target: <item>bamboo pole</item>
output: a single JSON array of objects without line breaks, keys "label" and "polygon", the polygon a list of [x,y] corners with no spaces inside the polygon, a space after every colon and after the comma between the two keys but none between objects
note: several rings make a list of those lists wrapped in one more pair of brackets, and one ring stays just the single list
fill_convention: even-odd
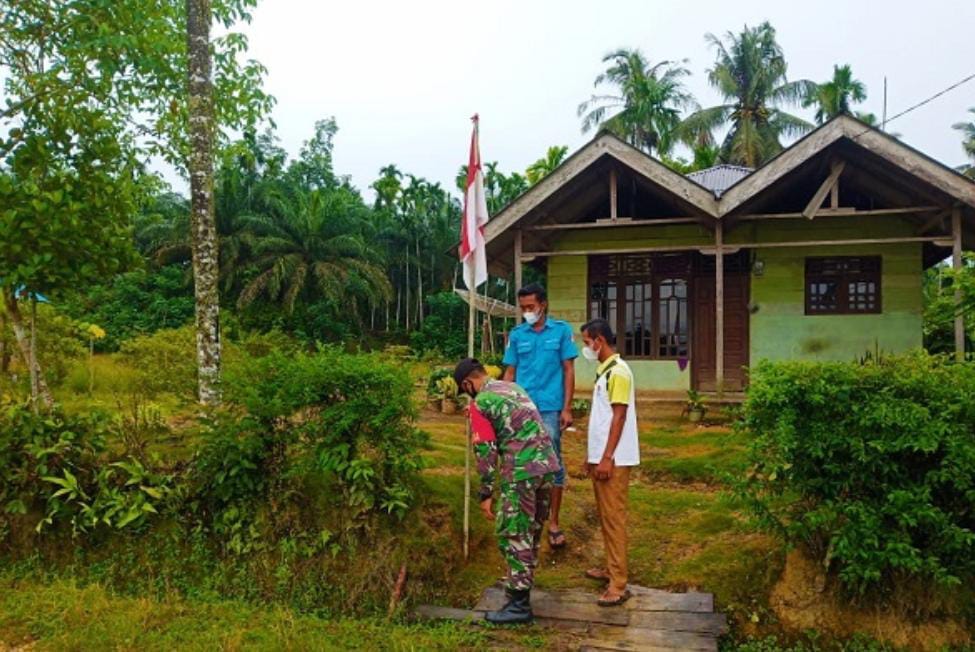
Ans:
[{"label": "bamboo pole", "polygon": [[[517,291],[521,289],[522,285],[522,264],[523,242],[522,229],[516,229],[514,236],[514,275],[515,293],[517,297]],[[522,314],[520,310],[516,310],[515,323],[520,325],[522,321]]]}]

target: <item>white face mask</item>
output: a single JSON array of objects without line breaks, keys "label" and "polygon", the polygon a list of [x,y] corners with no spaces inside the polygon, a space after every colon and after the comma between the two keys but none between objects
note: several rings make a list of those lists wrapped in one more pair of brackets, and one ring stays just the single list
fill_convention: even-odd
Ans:
[{"label": "white face mask", "polygon": [[598,352],[594,350],[587,346],[584,346],[582,350],[582,354],[585,359],[589,361],[594,362],[598,360]]},{"label": "white face mask", "polygon": [[524,312],[523,317],[524,321],[530,325],[534,325],[540,318],[538,313],[534,312]]}]

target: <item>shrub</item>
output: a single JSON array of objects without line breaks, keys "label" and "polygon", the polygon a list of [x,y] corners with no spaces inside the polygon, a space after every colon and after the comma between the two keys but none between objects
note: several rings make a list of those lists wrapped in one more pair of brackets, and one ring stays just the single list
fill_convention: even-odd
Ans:
[{"label": "shrub", "polygon": [[119,355],[122,362],[135,371],[135,386],[131,388],[131,392],[151,396],[165,392],[191,401],[196,393],[197,383],[195,345],[195,331],[191,325],[176,329],[161,329],[150,335],[142,335],[122,343]]},{"label": "shrub", "polygon": [[327,521],[343,531],[354,531],[371,514],[379,512],[402,517],[412,504],[414,495],[413,480],[420,467],[419,449],[423,438],[414,426],[415,410],[412,400],[412,382],[404,368],[384,362],[378,355],[346,354],[331,347],[316,352],[287,354],[276,351],[227,372],[226,400],[245,410],[247,414],[225,413],[212,420],[203,436],[207,443],[194,462],[198,502],[209,509],[217,525],[230,513],[237,529],[255,502],[265,498],[278,506],[269,518],[281,520],[288,511],[285,506],[309,495],[321,496]]},{"label": "shrub", "polygon": [[869,589],[889,587],[905,578],[948,587],[975,579],[975,404],[975,364],[951,364],[942,358],[920,353],[855,363],[762,363],[754,370],[740,426],[751,435],[749,450],[752,471],[738,486],[766,525],[778,532],[790,543],[800,543],[834,569],[846,587],[862,594]]},{"label": "shrub", "polygon": [[106,440],[110,433],[110,421],[104,414],[68,415],[57,410],[37,415],[24,403],[2,402],[0,408],[0,536],[7,532],[11,516],[44,513],[37,525],[38,530],[67,523],[75,534],[101,526],[134,528],[143,524],[170,492],[170,478],[153,472],[135,459],[110,459],[106,454]]},{"label": "shrub", "polygon": [[87,337],[83,335],[81,325],[56,310],[49,304],[39,304],[37,310],[37,326],[36,324],[38,360],[49,384],[56,387],[65,380],[73,363],[84,359],[87,351]]}]

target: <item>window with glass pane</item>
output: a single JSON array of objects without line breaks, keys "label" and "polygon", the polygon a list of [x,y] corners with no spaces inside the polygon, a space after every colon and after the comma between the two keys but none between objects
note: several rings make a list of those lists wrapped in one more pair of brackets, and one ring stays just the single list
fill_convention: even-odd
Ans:
[{"label": "window with glass pane", "polygon": [[658,289],[658,357],[678,357],[687,356],[688,352],[689,331],[688,326],[687,280],[668,278],[659,281]]},{"label": "window with glass pane", "polygon": [[623,334],[625,343],[624,351],[628,355],[640,357],[647,357],[651,355],[652,346],[652,285],[648,283],[628,283],[625,287],[625,313]]},{"label": "window with glass pane", "polygon": [[690,275],[690,258],[686,256],[619,255],[615,256],[592,256],[589,260],[589,318],[605,318],[615,330],[620,351],[626,356],[642,358],[673,358],[687,355],[689,346],[688,281],[681,274]]},{"label": "window with glass pane", "polygon": [[806,315],[826,314],[851,314],[878,313],[882,311],[880,291],[881,285],[881,256],[870,257],[845,257],[811,258],[806,259],[805,277],[806,299]]}]

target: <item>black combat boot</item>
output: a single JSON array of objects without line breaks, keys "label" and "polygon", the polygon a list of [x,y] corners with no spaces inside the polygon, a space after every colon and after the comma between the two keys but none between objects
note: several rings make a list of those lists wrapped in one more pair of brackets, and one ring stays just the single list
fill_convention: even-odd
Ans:
[{"label": "black combat boot", "polygon": [[488,612],[485,617],[487,621],[496,624],[517,624],[530,623],[533,619],[533,615],[530,603],[530,590],[515,591],[509,590],[505,592],[509,600],[500,610]]}]

